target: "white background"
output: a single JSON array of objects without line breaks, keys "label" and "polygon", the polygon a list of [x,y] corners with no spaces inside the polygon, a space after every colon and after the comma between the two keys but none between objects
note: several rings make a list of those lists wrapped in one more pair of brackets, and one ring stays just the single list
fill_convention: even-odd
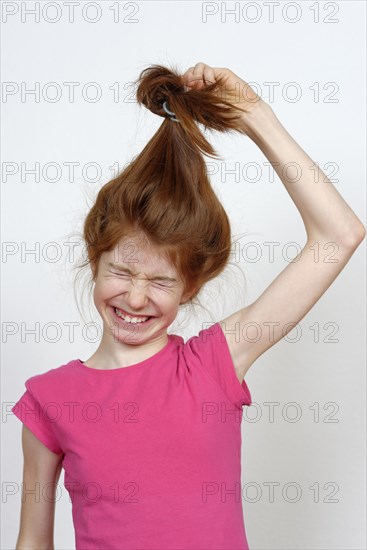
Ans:
[{"label": "white background", "polygon": [[[182,72],[199,61],[218,67],[228,67],[253,86],[269,102],[283,125],[327,175],[361,220],[365,220],[365,1],[332,2],[275,2],[273,22],[266,2],[119,2],[119,20],[114,23],[117,2],[94,3],[100,10],[99,21],[91,23],[97,12],[92,3],[75,5],[74,22],[70,22],[70,12],[63,2],[38,2],[39,23],[26,10],[37,10],[36,2],[2,2],[2,255],[2,443],[2,549],[15,548],[19,525],[22,472],[21,422],[8,411],[24,392],[24,380],[76,358],[87,359],[99,344],[87,341],[72,293],[73,262],[66,244],[72,231],[80,231],[88,209],[87,194],[93,194],[112,177],[111,165],[123,165],[139,152],[163,121],[135,103],[131,82],[150,64],[174,65]],[[246,377],[255,406],[244,409],[243,434],[243,505],[246,531],[250,549],[365,549],[365,343],[364,241],[332,286],[292,332],[253,364]],[[248,233],[241,242],[241,255],[219,280],[205,288],[200,298],[212,315],[200,310],[170,330],[186,338],[199,332],[204,321],[219,320],[257,298],[297,253],[291,246],[288,261],[283,253],[289,242],[304,246],[306,233],[299,214],[277,175],[265,166],[266,158],[246,136],[209,134],[210,139],[223,161],[208,160],[217,170],[211,180],[230,217],[234,234]],[[55,521],[55,548],[75,549],[70,499],[63,485],[62,472]],[[103,95],[98,102],[88,101],[81,91],[91,82],[97,83]],[[74,102],[69,101],[67,82],[78,82]],[[95,170],[82,171],[90,163],[97,163],[102,171],[94,183]],[[246,163],[256,163],[261,174],[256,182],[254,169],[245,172]],[[259,258],[251,262],[256,250],[244,247],[248,242],[257,242]],[[244,171],[238,178],[225,170],[234,169],[236,161]],[[66,163],[79,162],[72,181]],[[60,165],[58,181],[52,181],[57,171],[46,166],[50,162]],[[120,85],[119,101],[115,102],[110,86]],[[289,483],[297,484],[300,498],[295,502],[295,489],[284,490]],[[47,85],[56,82],[62,95],[54,102],[55,90]],[[278,243],[271,261],[266,243]],[[39,163],[40,177],[25,173]],[[40,93],[38,98],[23,91],[34,89],[38,82]],[[266,483],[276,483],[273,503]],[[288,404],[296,402],[301,418],[292,423],[296,409]],[[66,323],[77,323],[72,339]],[[56,249],[48,245],[57,242],[60,257],[55,259]],[[274,97],[270,96],[270,83],[276,83]],[[274,422],[269,415],[274,402]],[[334,163],[334,174],[326,163]],[[97,312],[92,319],[99,323]]]}]

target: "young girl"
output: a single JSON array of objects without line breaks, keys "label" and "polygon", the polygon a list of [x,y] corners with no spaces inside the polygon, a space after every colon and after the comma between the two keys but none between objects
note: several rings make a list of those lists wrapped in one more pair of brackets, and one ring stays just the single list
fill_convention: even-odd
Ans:
[{"label": "young girl", "polygon": [[[123,172],[102,187],[84,223],[84,235],[94,288],[94,302],[103,322],[103,336],[95,353],[84,361],[78,358],[27,379],[25,393],[11,410],[23,422],[24,488],[29,492],[22,505],[17,549],[53,549],[54,497],[62,467],[65,471],[64,485],[70,494],[77,550],[174,550],[248,550],[241,499],[241,409],[253,402],[244,377],[257,358],[286,335],[282,327],[300,321],[334,281],[365,236],[365,227],[319,168],[286,131],[270,107],[247,83],[230,70],[198,63],[182,74],[158,65],[147,68],[138,78],[137,101],[165,119],[156,134]],[[308,239],[302,251],[255,301],[212,325],[208,323],[185,343],[182,337],[166,332],[177,316],[180,305],[192,302],[206,283],[224,271],[231,253],[231,232],[228,218],[209,181],[203,154],[215,157],[215,152],[196,123],[208,129],[237,132],[252,139],[272,165],[302,216]],[[256,339],[245,327],[250,323],[261,327],[268,321],[275,322],[271,339],[264,328]],[[336,262],[324,262],[331,242],[336,248]],[[29,493],[38,483],[40,498],[33,498]],[[283,169],[288,162],[297,167],[297,171]],[[320,257],[315,261],[314,245],[318,246]],[[293,184],[296,173],[302,176]]]}]

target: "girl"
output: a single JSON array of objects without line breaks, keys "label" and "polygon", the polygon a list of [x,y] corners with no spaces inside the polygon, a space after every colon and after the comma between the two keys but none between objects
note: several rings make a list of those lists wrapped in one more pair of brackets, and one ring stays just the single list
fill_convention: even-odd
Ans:
[{"label": "girl", "polygon": [[[20,527],[16,549],[53,549],[54,500],[41,489],[57,484],[62,467],[65,471],[64,485],[70,493],[77,550],[136,549],[177,550],[248,549],[241,499],[241,409],[253,402],[244,377],[257,358],[284,336],[283,328],[288,322],[298,323],[335,280],[365,236],[365,227],[319,168],[286,131],[270,107],[247,83],[228,69],[197,63],[182,75],[157,64],[142,71],[138,80],[137,101],[165,119],[156,134],[122,173],[102,187],[84,223],[84,235],[94,287],[94,302],[103,322],[103,335],[98,349],[88,360],[75,359],[25,381],[26,391],[11,411],[23,422],[24,486],[30,491],[38,481],[41,498],[32,499],[29,494],[22,504]],[[205,284],[225,270],[231,251],[231,232],[228,216],[209,183],[203,154],[215,157],[215,152],[196,124],[218,131],[234,131],[253,139],[272,165],[302,216],[308,240],[298,256],[254,302],[184,341],[181,336],[166,333],[182,305],[194,301]],[[249,322],[260,326],[269,321],[276,321],[271,341],[264,329],[257,340],[243,330]],[[337,248],[337,262],[324,262],[330,242]],[[297,166],[302,178],[293,186],[294,172],[282,168],[290,161]],[[319,261],[315,262],[314,245],[318,243]],[[316,181],[311,166],[318,169]]]}]

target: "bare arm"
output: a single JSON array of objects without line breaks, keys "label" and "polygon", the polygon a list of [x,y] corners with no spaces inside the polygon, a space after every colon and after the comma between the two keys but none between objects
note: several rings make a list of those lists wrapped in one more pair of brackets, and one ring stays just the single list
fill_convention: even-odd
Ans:
[{"label": "bare arm", "polygon": [[240,382],[251,365],[259,356],[285,336],[310,310],[341,272],[365,236],[366,230],[362,223],[324,173],[294,139],[280,122],[270,106],[244,80],[227,68],[216,68],[200,62],[189,68],[182,77],[187,89],[203,89],[209,83],[217,83],[218,96],[239,110],[235,129],[245,134],[258,146],[272,165],[300,214],[304,224],[307,236],[306,243],[298,255],[274,280],[256,300],[248,306],[237,311],[222,321],[221,325],[227,340],[238,378]]},{"label": "bare arm", "polygon": [[269,104],[260,100],[252,111],[243,116],[244,126],[244,131],[261,150],[272,165],[282,182],[302,217],[309,242],[315,240],[332,241],[342,245],[349,244],[353,245],[363,240],[365,233],[365,227],[324,173],[288,132],[276,116]]},{"label": "bare arm", "polygon": [[[270,106],[261,100],[251,112],[245,115],[246,125],[246,134],[257,144],[274,168],[302,217],[307,235],[306,243],[297,257],[285,268],[253,303],[231,315],[222,321],[222,327],[228,343],[239,380],[242,381],[247,370],[258,357],[284,337],[308,312],[320,298],[340,273],[364,238],[366,230],[361,221],[345,201],[324,173],[292,137],[277,118]],[[256,329],[251,327],[246,334],[245,328],[255,323]],[[271,332],[269,328],[269,323],[274,323]],[[238,328],[238,334],[233,331]]]},{"label": "bare arm", "polygon": [[54,550],[54,544],[53,540],[56,487],[60,476],[63,455],[58,455],[50,450],[23,424],[22,433],[22,443],[24,460],[21,513],[19,533],[16,545],[16,550]]}]

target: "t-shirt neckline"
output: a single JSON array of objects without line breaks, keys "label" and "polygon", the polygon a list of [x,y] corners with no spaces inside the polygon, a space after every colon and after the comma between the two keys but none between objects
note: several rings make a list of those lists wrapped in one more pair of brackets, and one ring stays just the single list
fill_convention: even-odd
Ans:
[{"label": "t-shirt neckline", "polygon": [[167,334],[168,338],[168,341],[163,348],[151,356],[142,361],[125,367],[119,367],[111,369],[98,369],[87,366],[78,358],[74,360],[75,365],[85,371],[89,371],[99,373],[107,373],[105,374],[114,373],[125,372],[135,368],[140,367],[147,366],[154,362],[162,356],[171,346],[175,339],[175,335],[171,334]]}]

